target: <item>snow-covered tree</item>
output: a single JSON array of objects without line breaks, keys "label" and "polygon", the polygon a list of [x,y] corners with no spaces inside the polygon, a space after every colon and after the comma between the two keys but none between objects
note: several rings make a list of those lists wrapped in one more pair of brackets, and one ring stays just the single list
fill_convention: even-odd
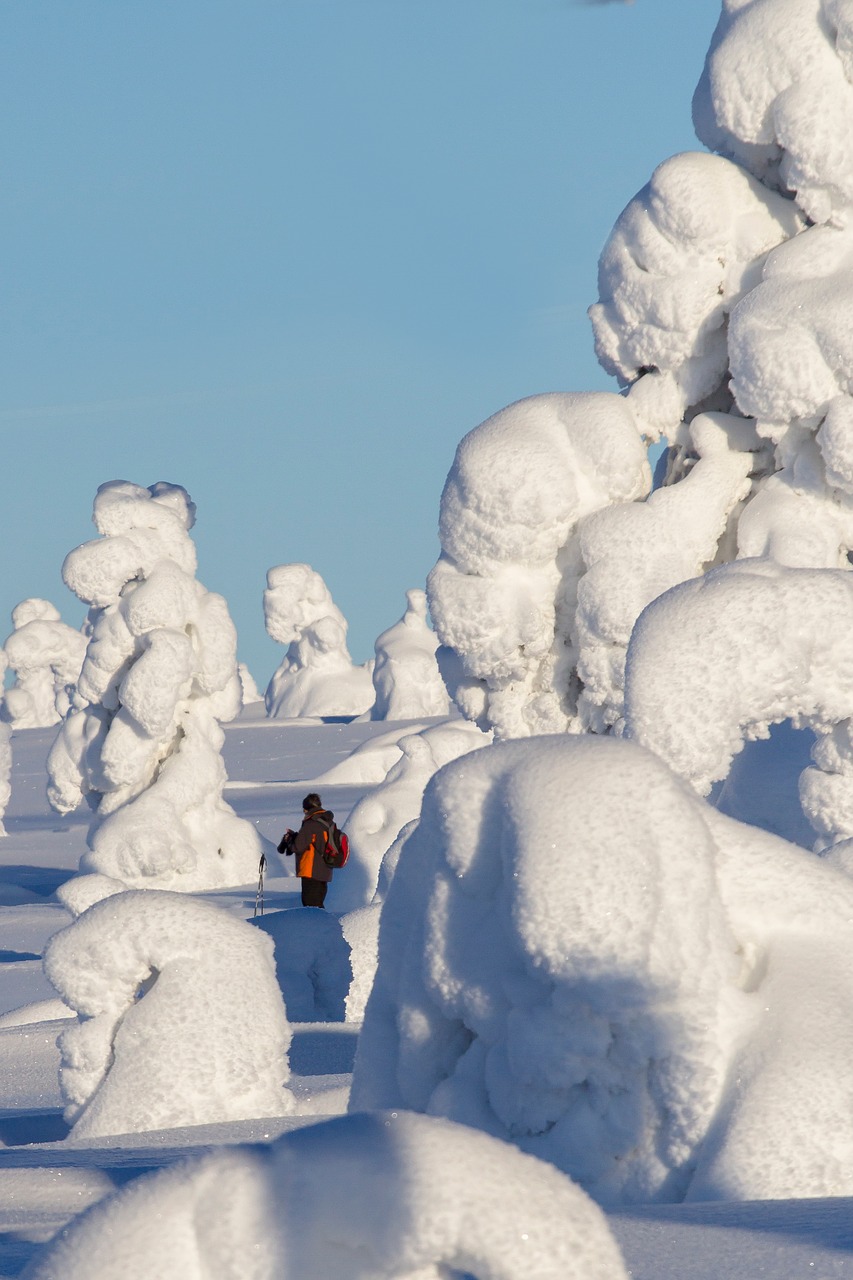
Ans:
[{"label": "snow-covered tree", "polygon": [[255,877],[262,845],[254,827],[237,817],[222,797],[226,776],[221,754],[224,737],[220,722],[234,718],[241,706],[235,633],[224,598],[208,591],[195,579],[196,553],[190,535],[196,510],[184,488],[162,482],[147,488],[118,480],[101,486],[95,499],[93,519],[101,536],[69,553],[62,568],[65,582],[89,607],[89,640],[70,715],[63,724],[49,757],[49,799],[59,813],[70,812],[85,798],[95,813],[81,870],[111,876],[128,886],[194,890],[246,883]]},{"label": "snow-covered tree", "polygon": [[[535,397],[498,414],[463,440],[444,490],[441,513],[442,557],[429,579],[430,608],[443,647],[438,656],[463,713],[504,738],[551,730],[622,731],[626,647],[640,612],[666,590],[729,560],[760,556],[790,567],[849,571],[853,539],[853,328],[853,13],[847,0],[726,0],[694,101],[696,132],[712,153],[687,153],[666,160],[620,216],[600,258],[599,301],[591,310],[597,354],[623,387],[624,396]],[[664,437],[669,447],[662,484],[650,497],[636,443]]]},{"label": "snow-covered tree", "polygon": [[369,710],[373,703],[372,662],[359,667],[353,664],[346,642],[348,625],[321,576],[307,564],[293,563],[271,568],[267,574],[267,588],[264,593],[265,626],[271,638],[287,647],[285,658],[270,680],[265,697],[268,715],[281,718],[337,716],[357,716]]},{"label": "snow-covered tree", "polygon": [[394,720],[447,715],[449,710],[448,695],[434,655],[439,641],[427,622],[427,595],[420,588],[407,591],[407,608],[402,618],[378,637],[375,643],[375,665],[372,673],[376,699],[370,713],[373,720]]},{"label": "snow-covered tree", "polygon": [[18,604],[12,612],[13,631],[4,644],[7,663],[16,678],[5,694],[2,716],[15,728],[49,727],[63,719],[70,708],[70,694],[77,681],[87,648],[87,637],[63,622],[59,612],[49,601],[30,597]]}]

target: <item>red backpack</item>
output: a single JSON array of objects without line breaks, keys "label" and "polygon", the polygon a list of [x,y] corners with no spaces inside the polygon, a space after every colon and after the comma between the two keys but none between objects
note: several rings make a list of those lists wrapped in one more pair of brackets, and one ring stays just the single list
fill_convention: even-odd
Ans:
[{"label": "red backpack", "polygon": [[341,869],[346,863],[349,856],[349,839],[345,832],[338,828],[333,820],[328,826],[321,822],[325,835],[325,846],[322,852],[323,859],[327,866],[334,869]]}]

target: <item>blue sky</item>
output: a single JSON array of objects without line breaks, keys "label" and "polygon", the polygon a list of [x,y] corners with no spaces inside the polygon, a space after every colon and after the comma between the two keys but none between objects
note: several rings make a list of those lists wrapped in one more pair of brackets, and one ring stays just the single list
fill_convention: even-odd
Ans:
[{"label": "blue sky", "polygon": [[46,596],[77,626],[84,609],[63,587],[59,571],[67,550],[92,536],[91,505],[97,485],[111,479],[181,482],[196,501],[200,580],[226,596],[238,629],[241,653],[262,688],[283,654],[263,631],[262,594],[269,566],[303,559],[322,573],[350,623],[350,648],[358,662],[371,655],[374,637],[402,614],[405,589],[422,584],[438,553],[436,524],[440,491],[459,438],[504,404],[538,391],[616,388],[596,365],[586,309],[596,297],[596,260],[615,218],[663,158],[695,146],[689,103],[719,11],[719,0],[637,0],[633,5],[546,0],[131,0],[5,0],[0,15],[0,265],[4,320],[0,356],[0,408],[5,480],[0,508],[0,642],[12,607],[26,595]]}]

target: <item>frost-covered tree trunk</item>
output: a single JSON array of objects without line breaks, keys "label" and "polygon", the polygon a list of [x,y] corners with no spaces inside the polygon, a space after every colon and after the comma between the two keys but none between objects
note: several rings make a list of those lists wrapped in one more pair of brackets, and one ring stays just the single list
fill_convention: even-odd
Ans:
[{"label": "frost-covered tree trunk", "polygon": [[[643,609],[665,592],[726,562],[757,557],[790,568],[849,572],[853,535],[853,107],[853,9],[848,0],[726,0],[694,101],[696,133],[713,153],[686,153],[666,160],[620,216],[599,261],[600,301],[590,309],[599,361],[622,385],[623,397],[563,397],[564,433],[544,429],[553,419],[554,398],[537,397],[496,416],[462,441],[442,499],[442,557],[430,578],[430,607],[445,651],[440,656],[462,711],[503,738],[555,729],[623,732],[625,660],[634,625]],[[815,762],[836,779],[815,809],[824,843],[853,830],[853,736],[847,721],[834,725],[813,721],[819,734],[833,733],[832,745],[819,742]],[[630,449],[612,430],[617,420],[632,424],[642,441],[667,441],[664,483],[649,497]],[[593,482],[617,462],[623,470],[622,485]],[[821,620],[824,632],[844,625],[831,611]],[[793,716],[796,699],[778,709],[778,719]],[[701,699],[701,680],[679,694]]]},{"label": "frost-covered tree trunk", "polygon": [[90,607],[88,648],[71,710],[49,755],[49,799],[57,812],[69,812],[86,799],[95,814],[81,870],[105,874],[129,886],[195,890],[246,883],[255,876],[262,845],[253,827],[237,817],[222,797],[226,776],[220,752],[224,739],[220,722],[234,718],[241,706],[241,690],[236,661],[236,635],[223,597],[207,591],[195,578],[196,554],[189,532],[196,511],[185,489],[162,482],[146,488],[118,480],[100,487],[92,516],[101,536],[69,553],[62,570],[65,583]]}]

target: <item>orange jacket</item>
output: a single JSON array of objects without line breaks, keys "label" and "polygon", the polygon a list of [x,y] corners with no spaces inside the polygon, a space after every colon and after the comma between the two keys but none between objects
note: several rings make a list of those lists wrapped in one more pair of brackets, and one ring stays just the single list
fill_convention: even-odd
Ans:
[{"label": "orange jacket", "polygon": [[318,809],[305,816],[300,829],[293,839],[292,848],[296,858],[296,873],[299,877],[331,882],[333,871],[325,862],[323,856],[326,840],[326,831],[333,818],[332,811]]}]

